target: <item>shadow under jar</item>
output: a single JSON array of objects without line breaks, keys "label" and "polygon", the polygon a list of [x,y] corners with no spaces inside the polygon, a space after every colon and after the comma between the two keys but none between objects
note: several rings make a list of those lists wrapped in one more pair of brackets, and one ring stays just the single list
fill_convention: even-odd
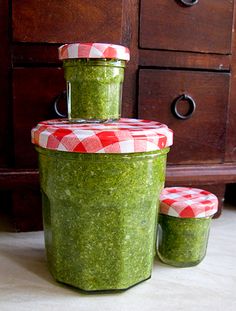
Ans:
[{"label": "shadow under jar", "polygon": [[157,253],[162,262],[177,267],[186,267],[195,266],[203,260],[206,254],[212,216],[217,212],[218,204],[218,200],[215,195],[207,191],[195,188],[177,187],[170,187],[163,190],[160,196],[159,234],[158,249]]},{"label": "shadow under jar", "polygon": [[43,218],[45,242],[50,271],[56,280],[88,291],[126,289],[151,277],[156,240],[157,218],[157,200],[164,185],[166,161],[166,157],[173,138],[173,133],[168,127],[157,122],[131,119],[121,119],[117,122],[106,124],[95,124],[71,123],[62,119],[58,120],[41,122],[32,132],[32,140],[36,147],[39,154],[40,174],[43,208]]},{"label": "shadow under jar", "polygon": [[99,43],[76,43],[63,45],[59,49],[59,58],[63,60],[64,74],[67,84],[67,94],[68,118],[73,122],[104,122],[118,120],[121,115],[122,93],[123,88],[124,72],[125,66],[130,56],[128,48],[118,45]]}]

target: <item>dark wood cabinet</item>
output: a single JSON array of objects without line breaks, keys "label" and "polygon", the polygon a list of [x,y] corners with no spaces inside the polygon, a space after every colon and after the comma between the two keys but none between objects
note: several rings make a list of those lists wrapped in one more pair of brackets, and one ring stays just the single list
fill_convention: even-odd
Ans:
[{"label": "dark wood cabinet", "polygon": [[[62,65],[58,58],[57,48],[63,43],[79,41],[96,42],[109,42],[128,46],[131,51],[131,59],[126,69],[123,97],[123,116],[157,120],[165,123],[174,130],[174,144],[169,154],[166,181],[168,185],[181,185],[202,187],[217,194],[221,202],[224,196],[224,191],[226,183],[236,183],[236,35],[234,29],[235,2],[231,0],[202,0],[191,6],[185,6],[181,0],[160,0],[94,1],[18,0],[6,1],[0,0],[0,38],[1,42],[0,57],[0,98],[1,102],[0,125],[0,187],[2,208],[10,210],[13,216],[16,230],[31,230],[41,228],[41,206],[38,174],[37,155],[31,143],[30,130],[38,121],[57,117],[54,108],[55,99],[61,96],[61,109],[65,108],[62,95],[65,88]],[[194,111],[189,118],[180,119],[173,110],[175,104],[179,113],[186,117],[190,111],[194,101]]]},{"label": "dark wood cabinet", "polygon": [[65,88],[65,83],[63,75],[63,70],[60,68],[35,67],[33,68],[15,68],[13,71],[13,92],[12,90],[13,98],[13,118],[14,150],[15,168],[36,168],[38,163],[37,160],[37,155],[31,143],[30,131],[39,121],[56,118],[57,116],[54,110],[54,102],[56,98]]},{"label": "dark wood cabinet", "polygon": [[122,1],[112,0],[108,1],[106,0],[96,1],[90,0],[80,1],[70,0],[64,1],[52,0],[48,1],[44,0],[31,1],[27,0],[12,0],[12,29],[14,42],[58,43],[83,41],[90,42],[120,42],[122,35],[122,16],[123,6]]},{"label": "dark wood cabinet", "polygon": [[216,53],[225,54],[229,54],[231,50],[232,25],[233,17],[233,1],[211,0],[203,0],[192,6],[184,6],[180,0],[173,1],[169,0],[141,0],[140,5],[140,48],[161,49],[183,51]]},{"label": "dark wood cabinet", "polygon": [[[154,119],[166,124],[174,131],[174,143],[169,154],[168,159],[168,164],[191,164],[222,163],[224,160],[225,136],[227,115],[227,107],[229,88],[229,81],[230,75],[227,73],[217,73],[196,71],[152,69],[141,69],[139,72],[139,98],[138,117],[144,119]],[[178,118],[174,113],[172,106],[182,94],[189,96],[195,102],[196,108],[190,118],[184,119]],[[190,103],[181,100],[178,105],[177,110],[184,115],[188,112]]]}]

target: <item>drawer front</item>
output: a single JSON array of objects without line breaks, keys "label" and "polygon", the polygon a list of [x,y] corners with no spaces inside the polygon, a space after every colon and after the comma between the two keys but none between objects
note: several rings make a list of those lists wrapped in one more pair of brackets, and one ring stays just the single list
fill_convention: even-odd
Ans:
[{"label": "drawer front", "polygon": [[[37,155],[31,142],[31,129],[40,121],[50,119],[57,117],[54,111],[54,100],[66,87],[63,75],[63,70],[59,68],[18,68],[13,70],[13,127],[14,141],[15,163],[16,167],[27,168],[35,168],[38,166],[37,159]],[[61,101],[61,106],[65,106],[66,104]]]},{"label": "drawer front", "polygon": [[121,39],[122,29],[122,1],[110,0],[96,1],[96,5],[93,0],[80,1],[76,0],[59,1],[57,0],[40,0],[36,1],[32,0],[12,0],[12,7],[13,40],[16,42],[48,42],[52,43],[73,42],[83,41],[94,42],[108,42],[119,43]]},{"label": "drawer front", "polygon": [[[227,108],[229,88],[229,81],[230,75],[226,73],[218,73],[174,70],[158,70],[142,69],[139,73],[139,99],[138,118],[156,120],[166,124],[174,131],[174,144],[169,154],[168,162],[177,164],[212,163],[222,163],[224,156]],[[173,110],[173,105],[181,94],[186,94],[194,100],[196,107],[191,117],[187,119],[178,119]],[[181,115],[186,115],[192,106],[192,101],[180,100],[177,104],[177,112]]]},{"label": "drawer front", "polygon": [[192,6],[185,6],[180,4],[181,0],[141,0],[140,33],[140,48],[162,49],[184,51],[207,52],[226,54],[231,53],[231,40],[233,13],[233,0],[221,1],[223,0],[201,0],[196,4]]}]

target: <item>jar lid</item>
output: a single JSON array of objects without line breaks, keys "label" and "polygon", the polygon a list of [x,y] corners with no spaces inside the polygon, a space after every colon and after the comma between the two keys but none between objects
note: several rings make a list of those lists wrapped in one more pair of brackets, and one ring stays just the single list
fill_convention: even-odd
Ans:
[{"label": "jar lid", "polygon": [[110,123],[72,123],[65,119],[58,119],[40,122],[36,127],[32,129],[32,143],[44,148],[55,150],[68,152],[91,153],[130,153],[154,151],[162,149],[172,145],[173,141],[173,132],[165,125],[155,121],[151,121],[134,119],[123,118],[118,121]]},{"label": "jar lid", "polygon": [[117,59],[129,61],[130,59],[130,53],[128,48],[120,45],[111,44],[103,43],[74,43],[72,44],[66,44],[59,47],[59,59],[69,59],[74,58],[72,59],[81,58],[102,58]]},{"label": "jar lid", "polygon": [[207,191],[201,189],[186,187],[171,187],[167,188],[164,188],[160,196],[160,214],[163,214],[175,217],[184,218],[202,218],[214,215],[218,209],[218,201],[217,197],[213,194]]}]

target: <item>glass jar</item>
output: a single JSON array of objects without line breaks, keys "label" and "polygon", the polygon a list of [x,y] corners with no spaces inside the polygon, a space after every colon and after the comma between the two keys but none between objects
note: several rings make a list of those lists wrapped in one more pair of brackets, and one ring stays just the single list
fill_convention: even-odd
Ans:
[{"label": "glass jar", "polygon": [[67,82],[67,94],[68,116],[69,119],[76,122],[105,122],[120,119],[121,113],[122,93],[124,76],[124,70],[126,63],[129,59],[129,50],[125,47],[116,45],[96,43],[90,44],[82,43],[66,45],[60,47],[59,52],[60,57],[63,61],[64,75]]},{"label": "glass jar", "polygon": [[[132,135],[132,125],[123,120],[112,125],[106,124],[101,128],[94,126],[81,129],[82,124],[73,124],[64,128],[56,124],[51,127],[47,122],[42,122],[33,132],[33,140],[39,153],[40,175],[40,180],[43,202],[43,214],[46,250],[50,271],[56,280],[87,291],[125,289],[151,277],[156,238],[157,216],[157,200],[164,184],[165,175],[166,157],[173,134],[166,128],[168,140],[161,150],[146,151],[144,144],[134,140],[132,146],[139,149],[132,149],[125,137],[128,133]],[[70,137],[76,132],[79,139],[87,133],[87,143],[82,146],[79,142],[71,151]],[[100,139],[101,145],[106,145],[108,153],[96,153],[98,141],[94,142],[94,136],[89,138],[87,130],[96,132],[96,137]],[[119,141],[116,146],[112,141],[112,129],[116,134],[116,143],[120,133],[117,127],[121,127],[123,142]],[[139,127],[141,137],[142,126],[147,127],[147,123],[137,122],[133,123],[135,133]],[[85,152],[86,148],[90,148],[90,153]],[[147,130],[142,130],[148,135]],[[56,144],[56,138],[60,144]]]},{"label": "glass jar", "polygon": [[206,254],[210,227],[212,217],[215,213],[217,211],[218,203],[216,196],[204,190],[194,188],[178,187],[173,187],[169,188],[165,188],[162,193],[160,199],[159,231],[158,250],[158,255],[162,262],[177,267],[187,267],[196,265],[202,261]]}]

